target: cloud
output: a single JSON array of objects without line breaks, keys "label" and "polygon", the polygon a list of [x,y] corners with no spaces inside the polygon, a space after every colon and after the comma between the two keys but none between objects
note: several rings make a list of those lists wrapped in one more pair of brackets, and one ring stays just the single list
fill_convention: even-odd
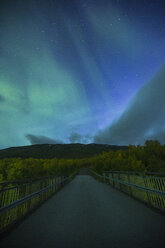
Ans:
[{"label": "cloud", "polygon": [[25,135],[25,136],[29,141],[32,145],[37,144],[62,144],[64,143],[60,140],[51,139],[51,138],[44,136],[40,136],[29,134]]},{"label": "cloud", "polygon": [[72,143],[89,143],[92,137],[91,136],[87,134],[88,135],[81,135],[80,133],[74,132],[70,134],[69,141]]},{"label": "cloud", "polygon": [[128,107],[118,120],[108,127],[103,130],[99,131],[94,138],[94,142],[98,143],[117,144],[123,145],[132,144],[142,144],[145,140],[150,138],[159,139],[165,134],[165,99],[164,95],[165,89],[165,65],[160,68],[157,74],[153,77],[151,81],[143,86],[137,93],[132,100]]}]

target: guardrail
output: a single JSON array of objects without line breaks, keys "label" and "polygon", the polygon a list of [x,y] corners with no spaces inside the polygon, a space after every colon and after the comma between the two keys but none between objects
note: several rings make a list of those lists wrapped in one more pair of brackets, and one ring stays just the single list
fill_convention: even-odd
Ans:
[{"label": "guardrail", "polygon": [[[52,176],[41,178],[37,180],[32,180],[20,181],[7,182],[1,183],[0,196],[0,234],[4,233],[7,230],[12,226],[19,221],[30,212],[39,206],[67,183],[77,174],[75,173],[68,177],[62,176]],[[8,186],[12,184],[18,184],[15,186]]]},{"label": "guardrail", "polygon": [[[123,192],[124,192],[133,197],[142,201],[148,205],[157,209],[165,213],[165,178],[162,172],[160,177],[158,176],[150,176],[143,174],[145,173],[136,172],[134,175],[133,172],[127,172],[113,171],[103,172],[103,176],[93,171],[90,172],[94,175],[94,176],[99,178],[103,181],[118,189]],[[153,174],[151,173],[146,173],[149,174]]]}]

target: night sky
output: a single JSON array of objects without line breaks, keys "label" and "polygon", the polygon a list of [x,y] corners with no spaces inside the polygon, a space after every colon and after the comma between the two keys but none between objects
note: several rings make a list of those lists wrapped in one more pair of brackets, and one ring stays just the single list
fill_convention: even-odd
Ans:
[{"label": "night sky", "polygon": [[0,0],[0,148],[41,143],[89,143],[93,142],[122,145],[133,144],[143,144],[146,139],[157,139],[165,144],[165,0],[159,0],[55,0],[36,0],[18,1]]}]

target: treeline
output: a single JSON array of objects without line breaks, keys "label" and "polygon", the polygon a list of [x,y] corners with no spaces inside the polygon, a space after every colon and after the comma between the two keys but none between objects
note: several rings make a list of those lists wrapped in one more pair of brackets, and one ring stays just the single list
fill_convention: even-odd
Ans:
[{"label": "treeline", "polygon": [[0,181],[4,181],[21,180],[29,178],[37,179],[38,178],[51,175],[65,175],[67,176],[76,171],[82,166],[83,160],[80,161],[76,159],[72,160],[73,159],[56,159],[58,158],[50,159],[39,159],[29,158],[25,159],[19,158],[5,158],[7,159],[0,160]]},{"label": "treeline", "polygon": [[116,151],[111,151],[103,153],[100,155],[90,158],[90,164],[94,170],[98,172],[98,173],[102,173],[104,171],[127,171],[160,172],[165,172],[165,145],[161,145],[158,141],[147,140],[144,146],[140,146],[140,145],[137,146],[129,145],[128,149],[125,151],[120,150]]},{"label": "treeline", "polygon": [[151,140],[146,142],[144,146],[134,146],[130,145],[126,151],[121,150],[115,151],[103,152],[102,154],[93,156],[89,158],[77,159],[60,159],[56,158],[52,159],[39,159],[29,158],[25,159],[19,158],[7,158],[0,161],[0,181],[12,180],[16,180],[30,178],[37,178],[45,176],[59,174],[63,174],[68,175],[83,167],[89,167],[98,172],[98,173],[102,173],[104,171],[141,171],[160,172],[165,171],[165,145],[161,145],[158,141],[153,141]]}]

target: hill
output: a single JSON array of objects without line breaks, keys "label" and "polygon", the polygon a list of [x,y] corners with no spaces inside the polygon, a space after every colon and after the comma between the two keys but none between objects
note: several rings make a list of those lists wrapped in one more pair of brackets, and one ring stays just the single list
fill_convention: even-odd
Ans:
[{"label": "hill", "polygon": [[76,143],[78,144],[43,144],[24,146],[7,148],[2,150],[0,150],[0,159],[7,158],[15,157],[26,158],[44,158],[48,159],[55,158],[73,158],[71,159],[80,158],[85,158],[90,157],[96,154],[101,154],[102,152],[106,152],[110,150],[116,151],[117,150],[125,150],[129,147],[125,146],[121,146],[109,145],[90,143],[92,144],[82,144]]}]

